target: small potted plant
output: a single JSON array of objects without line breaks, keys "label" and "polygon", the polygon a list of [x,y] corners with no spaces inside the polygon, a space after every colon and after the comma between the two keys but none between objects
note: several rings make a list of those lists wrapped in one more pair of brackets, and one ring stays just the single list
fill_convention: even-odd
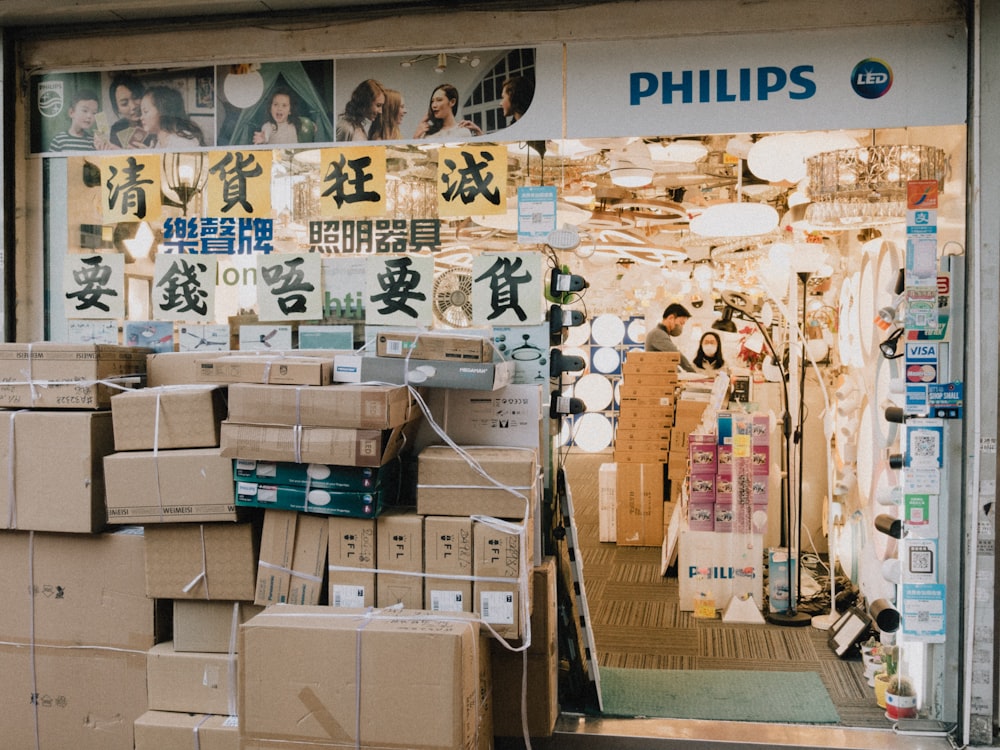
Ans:
[{"label": "small potted plant", "polygon": [[884,705],[886,712],[886,717],[892,720],[915,717],[917,713],[917,697],[915,689],[910,679],[899,673],[899,645],[883,646],[882,662],[885,668],[884,672],[876,676],[876,694],[877,702],[881,686],[885,700],[878,703],[880,707]]}]

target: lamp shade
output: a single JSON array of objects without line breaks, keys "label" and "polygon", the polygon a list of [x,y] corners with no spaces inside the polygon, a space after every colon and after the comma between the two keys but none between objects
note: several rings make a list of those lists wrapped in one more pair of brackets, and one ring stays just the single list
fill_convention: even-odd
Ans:
[{"label": "lamp shade", "polygon": [[712,205],[690,221],[690,229],[692,233],[705,237],[748,237],[767,234],[777,228],[779,219],[778,212],[771,206],[766,204],[742,202]]}]

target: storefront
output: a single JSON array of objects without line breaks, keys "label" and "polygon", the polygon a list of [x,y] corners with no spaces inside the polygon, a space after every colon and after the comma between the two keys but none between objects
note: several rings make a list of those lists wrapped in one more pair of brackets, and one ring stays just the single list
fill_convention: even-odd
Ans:
[{"label": "storefront", "polygon": [[[565,448],[587,452],[625,450],[620,433],[622,365],[671,303],[683,303],[692,317],[676,344],[692,359],[703,334],[715,331],[730,373],[746,385],[745,402],[798,423],[795,445],[773,442],[765,547],[791,545],[834,558],[861,595],[860,618],[889,612],[923,716],[972,744],[989,742],[994,711],[993,677],[972,665],[993,661],[993,615],[973,606],[992,597],[992,473],[996,404],[984,389],[995,384],[995,346],[982,344],[996,311],[984,308],[997,259],[968,195],[979,179],[970,99],[979,95],[968,61],[976,43],[963,12],[944,3],[867,12],[848,24],[845,13],[803,9],[782,28],[759,7],[713,23],[698,19],[697,3],[645,2],[624,7],[620,34],[605,28],[606,4],[572,10],[417,12],[398,28],[387,18],[316,19],[253,27],[253,52],[229,24],[116,31],[113,47],[98,31],[50,37],[36,30],[12,41],[18,58],[12,267],[18,293],[4,305],[18,339],[160,345],[164,350],[305,348],[306,334],[321,337],[321,348],[372,345],[379,326],[490,331],[498,351],[517,364],[515,384],[533,388],[552,439],[545,477],[551,489]],[[372,79],[398,117],[380,144],[363,89]],[[455,103],[454,123],[434,107],[441,83]],[[443,133],[426,132],[426,111],[443,120]],[[348,143],[350,126],[362,123],[367,138]],[[146,139],[128,141],[119,130],[144,130]],[[552,367],[555,340],[566,370]],[[559,304],[564,326],[550,324]]]}]

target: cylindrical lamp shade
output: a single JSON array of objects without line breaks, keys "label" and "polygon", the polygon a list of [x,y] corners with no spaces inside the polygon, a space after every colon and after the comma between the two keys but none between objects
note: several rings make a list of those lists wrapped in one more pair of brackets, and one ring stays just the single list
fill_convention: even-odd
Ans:
[{"label": "cylindrical lamp shade", "polygon": [[877,530],[886,535],[896,539],[900,539],[902,534],[902,525],[900,519],[887,514],[880,514],[874,518],[874,524]]},{"label": "cylindrical lamp shade", "polygon": [[887,599],[877,599],[870,604],[869,609],[869,613],[873,621],[881,632],[892,633],[899,629],[900,621],[900,613],[891,604]]}]

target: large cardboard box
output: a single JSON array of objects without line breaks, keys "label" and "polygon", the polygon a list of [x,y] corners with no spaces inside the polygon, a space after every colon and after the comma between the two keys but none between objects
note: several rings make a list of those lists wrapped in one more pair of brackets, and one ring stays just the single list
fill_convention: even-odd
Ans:
[{"label": "large cardboard box", "polygon": [[234,459],[233,464],[233,476],[236,481],[242,481],[355,492],[367,492],[383,488],[389,488],[399,485],[399,461],[392,461],[382,467],[360,467],[320,464],[308,464],[278,461],[261,461],[250,459]]},{"label": "large cardboard box", "polygon": [[[532,570],[531,644],[527,652],[527,715],[529,735],[533,737],[547,737],[552,735],[559,713],[558,688],[559,659],[558,655],[556,595],[556,572],[555,559],[551,557]],[[494,639],[492,643],[493,707],[494,731],[500,737],[522,737],[522,677],[525,666],[522,654],[508,649]]]},{"label": "large cardboard box", "polygon": [[396,508],[389,511],[377,520],[376,562],[378,570],[376,592],[377,607],[387,607],[399,604],[408,609],[419,609],[423,607],[423,548],[424,542],[423,517],[406,508]]},{"label": "large cardboard box", "polygon": [[103,458],[114,451],[111,412],[57,411],[26,410],[0,413],[0,465],[13,468],[13,478],[6,472],[7,480],[0,483],[0,528],[58,532],[91,533],[103,530],[106,524],[105,491]]},{"label": "large cardboard box", "polygon": [[275,603],[318,604],[323,590],[323,576],[325,572],[328,546],[328,524],[325,517],[290,511],[265,511],[257,576],[257,591],[254,603],[262,606]]},{"label": "large cardboard box", "polygon": [[244,602],[176,599],[173,603],[173,642],[175,651],[227,653],[236,648],[237,642],[238,625],[262,611],[264,607]]},{"label": "large cardboard box", "polygon": [[[426,516],[424,520],[424,571],[427,575],[424,581],[425,597],[424,608],[436,612],[472,611],[472,589],[473,551],[472,521],[470,517],[448,516]],[[435,574],[443,574],[450,577],[435,577]]]},{"label": "large cardboard box", "polygon": [[481,390],[496,390],[512,383],[516,367],[514,361],[486,362],[478,363],[442,361],[426,361],[374,356],[340,355],[335,358],[334,382],[363,383],[374,382],[442,388]]},{"label": "large cardboard box", "polygon": [[223,388],[212,385],[189,385],[147,388],[119,393],[111,398],[116,451],[217,447],[219,443],[219,425],[226,415],[225,393]]},{"label": "large cardboard box", "polygon": [[663,537],[664,466],[659,463],[618,463],[617,468],[616,496],[617,510],[616,520],[617,544],[621,546],[661,546]]},{"label": "large cardboard box", "polygon": [[599,542],[615,542],[617,537],[617,463],[605,463],[600,466],[598,474],[599,530]]},{"label": "large cardboard box", "polygon": [[179,652],[174,649],[172,640],[154,646],[147,651],[147,675],[148,707],[153,710],[230,715],[236,715],[238,658],[236,654],[200,652]]},{"label": "large cardboard box", "polygon": [[326,427],[297,427],[289,425],[267,425],[238,423],[225,420],[222,425],[220,438],[222,455],[228,458],[376,467],[384,465],[396,457],[406,445],[413,423],[387,430],[358,429]]},{"label": "large cardboard box", "polygon": [[376,523],[375,519],[329,517],[328,580],[328,601],[330,606],[338,608],[362,608],[375,606],[376,600]]},{"label": "large cardboard box", "polygon": [[631,371],[638,372],[660,373],[674,371],[680,365],[680,354],[676,352],[654,352],[632,349],[627,352],[624,365]]},{"label": "large cardboard box", "polygon": [[145,527],[146,579],[146,592],[149,597],[171,599],[213,599],[254,601],[257,563],[259,558],[260,525],[252,522],[233,523],[165,524],[153,525]]},{"label": "large cardboard box", "polygon": [[417,407],[410,390],[405,386],[366,384],[344,384],[318,387],[247,384],[235,384],[229,387],[229,421],[243,423],[299,425],[383,430],[403,425],[415,416]]},{"label": "large cardboard box", "polygon": [[147,710],[146,654],[142,651],[79,647],[70,649],[36,644],[35,648],[3,644],[0,648],[0,697],[5,708],[0,713],[0,743],[5,748],[15,749],[134,750],[134,721]]},{"label": "large cardboard box", "polygon": [[[518,530],[499,527],[492,523],[476,520],[473,525],[473,574],[476,578],[473,589],[474,611],[503,638],[515,640],[523,636],[524,614],[522,610],[530,600],[529,586],[532,581],[527,572],[530,561],[526,558],[530,543],[525,534],[526,526]],[[498,580],[481,580],[477,579],[502,579]]]},{"label": "large cardboard box", "polygon": [[332,359],[306,354],[288,354],[282,353],[273,355],[236,353],[195,360],[195,372],[196,382],[221,384],[254,383],[280,385],[301,385],[318,386],[331,384]]},{"label": "large cardboard box", "polygon": [[434,360],[476,362],[490,362],[493,358],[493,348],[491,339],[478,335],[464,335],[460,333],[439,333],[423,331],[406,332],[402,331],[387,331],[376,334],[376,355],[382,357],[408,358],[412,360]]},{"label": "large cardboard box", "polygon": [[114,453],[105,457],[104,466],[106,489],[107,520],[109,524],[145,524],[216,521],[235,521],[242,517],[234,501],[231,459],[222,456],[219,448],[194,448],[156,451],[131,451]]},{"label": "large cardboard box", "polygon": [[109,409],[111,397],[123,388],[140,388],[145,384],[147,348],[114,345],[76,344],[53,342],[1,343],[0,351],[0,408],[43,408],[81,410],[86,409]]},{"label": "large cardboard box", "polygon": [[141,527],[94,535],[4,532],[0,536],[0,602],[0,641],[11,643],[41,643],[59,646],[88,646],[142,650],[148,649],[168,627],[169,607],[146,596],[144,570],[144,541]]},{"label": "large cardboard box", "polygon": [[[213,352],[194,351],[168,352],[150,353],[147,357],[147,387],[152,388],[167,386],[193,384],[197,383],[197,362],[206,360],[213,356]],[[215,356],[225,356],[227,352],[216,352]]]},{"label": "large cardboard box", "polygon": [[447,750],[474,747],[481,718],[481,681],[479,624],[457,612],[438,618],[424,611],[377,612],[286,605],[270,607],[241,627],[239,708],[241,748],[321,747],[390,750]]},{"label": "large cardboard box", "polygon": [[237,717],[231,716],[183,713],[150,710],[143,714],[134,722],[135,750],[219,750],[239,750],[239,722]]},{"label": "large cardboard box", "polygon": [[[417,510],[424,515],[487,515],[499,518],[522,519],[531,514],[536,504],[535,491],[538,471],[535,451],[531,448],[463,447],[463,453],[459,453],[449,445],[425,447],[418,456]],[[481,474],[475,464],[495,482],[491,482]],[[476,463],[471,465],[466,457],[470,458]]]},{"label": "large cardboard box", "polygon": [[718,534],[713,531],[693,531],[682,527],[680,532],[678,554],[679,608],[683,611],[693,611],[695,597],[703,593],[714,598],[717,608],[724,609],[731,597],[737,595],[751,594],[758,608],[763,608],[763,548],[761,535]]}]

